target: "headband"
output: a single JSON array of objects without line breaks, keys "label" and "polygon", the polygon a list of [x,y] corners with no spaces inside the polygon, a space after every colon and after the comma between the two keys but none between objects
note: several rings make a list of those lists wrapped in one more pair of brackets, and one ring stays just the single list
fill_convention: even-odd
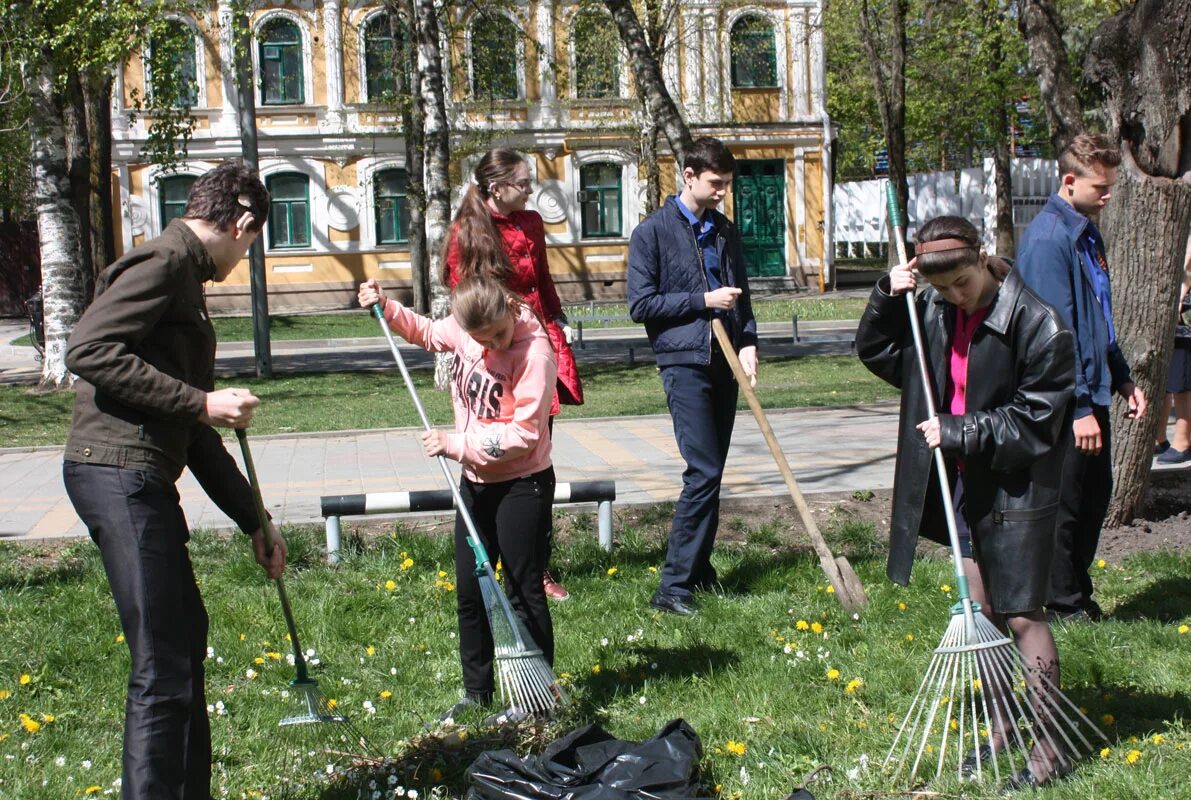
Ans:
[{"label": "headband", "polygon": [[955,238],[946,238],[918,244],[915,249],[915,254],[918,255],[937,252],[943,252],[962,249],[977,249],[977,245],[971,244],[963,240]]}]

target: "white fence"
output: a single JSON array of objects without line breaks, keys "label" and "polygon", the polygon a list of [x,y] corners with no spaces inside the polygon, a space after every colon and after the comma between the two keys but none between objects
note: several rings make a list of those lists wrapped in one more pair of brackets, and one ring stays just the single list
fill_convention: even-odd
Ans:
[{"label": "white fence", "polygon": [[[919,173],[909,176],[908,235],[912,236],[919,223],[939,215],[956,215],[971,220],[981,231],[985,247],[991,251],[995,243],[995,176],[993,160],[986,157],[983,167],[944,172]],[[835,255],[837,259],[883,257],[888,239],[884,179],[835,184],[833,194]],[[1017,238],[1058,187],[1057,161],[1048,159],[1016,159],[1011,162],[1014,229]]]}]

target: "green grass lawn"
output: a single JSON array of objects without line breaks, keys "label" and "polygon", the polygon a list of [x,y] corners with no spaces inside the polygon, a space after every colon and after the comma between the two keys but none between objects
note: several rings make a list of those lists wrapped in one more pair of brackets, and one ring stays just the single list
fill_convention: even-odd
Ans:
[{"label": "green grass lawn", "polygon": [[[387,428],[419,425],[395,367],[389,373],[334,373],[276,377],[272,381],[243,378],[220,382],[220,386],[248,386],[263,399],[252,430],[259,434]],[[762,360],[758,392],[763,405],[770,408],[847,405],[872,402],[897,396],[894,389],[875,378],[853,357],[811,357]],[[563,408],[563,418],[597,417],[668,413],[657,370],[650,364],[582,366],[586,402],[584,406]],[[73,392],[37,394],[24,387],[0,386],[0,446],[27,446],[64,443],[69,426]],[[451,414],[448,393],[433,390],[428,370],[414,370],[414,377],[431,419],[440,425],[449,423]]]},{"label": "green grass lawn", "polygon": [[[867,611],[854,620],[833,600],[814,556],[791,548],[781,525],[728,518],[736,543],[720,543],[714,557],[724,590],[702,597],[700,615],[685,620],[649,611],[647,600],[656,584],[671,508],[662,505],[617,523],[618,548],[609,555],[595,547],[592,515],[558,514],[559,528],[568,532],[555,550],[555,566],[575,597],[552,608],[557,640],[556,667],[574,702],[556,726],[512,741],[523,753],[582,723],[596,721],[619,738],[647,738],[673,717],[684,717],[702,737],[707,797],[781,800],[821,763],[833,766],[832,781],[811,786],[817,799],[893,797],[878,768],[948,618],[947,561],[921,559],[910,588],[895,587],[884,578],[884,553],[870,525],[834,515],[825,533],[856,567],[871,600]],[[320,529],[288,530],[292,556],[287,585],[305,647],[315,650],[314,674],[325,691],[393,761],[399,783],[424,797],[462,797],[462,769],[483,749],[500,744],[473,726],[467,738],[422,736],[422,722],[451,704],[459,695],[451,546],[445,537],[400,528],[368,540],[349,531],[341,566],[329,568],[319,558]],[[33,800],[108,794],[119,774],[120,726],[128,659],[99,559],[88,541],[51,553],[34,546],[0,546],[0,796]],[[1106,726],[1110,741],[1066,780],[1029,797],[1110,800],[1188,797],[1191,636],[1185,626],[1191,619],[1191,553],[1138,555],[1097,570],[1098,597],[1111,616],[1104,623],[1058,628],[1066,692]],[[249,559],[246,541],[199,533],[192,539],[192,554],[212,622],[206,684],[212,713],[217,797],[260,797],[285,746],[276,721],[294,709],[285,684],[292,676],[276,594]],[[310,790],[301,798],[356,796]],[[944,797],[961,797],[954,784],[940,783]],[[962,797],[997,796],[966,787]]]}]

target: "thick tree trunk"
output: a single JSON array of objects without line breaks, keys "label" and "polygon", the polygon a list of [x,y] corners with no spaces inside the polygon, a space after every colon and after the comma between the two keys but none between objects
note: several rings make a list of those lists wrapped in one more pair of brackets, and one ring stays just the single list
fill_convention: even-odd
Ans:
[{"label": "thick tree trunk", "polygon": [[83,85],[87,132],[91,147],[90,172],[90,237],[93,269],[96,275],[115,260],[115,238],[113,222],[112,181],[111,94],[113,82],[111,74],[107,72],[87,79]]},{"label": "thick tree trunk", "polygon": [[[397,95],[401,111],[401,123],[405,146],[407,181],[407,202],[409,217],[408,241],[409,245],[413,306],[418,313],[429,314],[431,301],[430,268],[425,222],[426,202],[425,179],[425,140],[418,65],[418,52],[413,39],[416,23],[413,0],[401,0],[392,5],[395,12],[390,17],[394,41],[398,43],[394,56],[394,73],[397,79]],[[410,85],[405,85],[407,75]]]},{"label": "thick tree trunk", "polygon": [[41,382],[42,388],[59,388],[71,385],[74,379],[65,366],[66,341],[86,304],[88,297],[84,290],[86,275],[80,220],[71,202],[71,189],[66,146],[67,134],[64,113],[65,100],[54,92],[52,69],[44,63],[28,76],[27,86],[31,112],[30,118],[32,195],[38,223],[46,340]]},{"label": "thick tree trunk", "polygon": [[1071,73],[1060,17],[1052,0],[1017,0],[1017,16],[1019,28],[1028,46],[1030,68],[1037,80],[1051,136],[1051,141],[1057,153],[1083,128],[1079,94]]},{"label": "thick tree trunk", "polygon": [[75,75],[66,79],[66,103],[64,108],[67,166],[70,184],[70,199],[76,215],[81,224],[80,232],[83,260],[80,265],[83,277],[84,309],[94,292],[94,278],[101,266],[95,265],[92,260],[94,250],[91,235],[91,184],[92,162],[85,101],[81,76]]},{"label": "thick tree trunk", "polygon": [[[888,151],[889,179],[895,188],[903,212],[909,217],[909,198],[905,152],[905,64],[907,45],[905,22],[907,0],[890,0],[889,41],[889,54],[883,52],[879,29],[874,23],[878,21],[865,0],[861,3],[859,24],[861,39],[868,57],[880,117]],[[890,225],[889,232],[888,264],[897,263],[897,249],[894,240],[894,229]]]},{"label": "thick tree trunk", "polygon": [[658,208],[661,202],[660,166],[658,162],[658,129],[647,106],[642,102],[643,123],[639,141],[640,155],[639,162],[641,179],[645,186],[645,202],[643,211],[646,216]]},{"label": "thick tree trunk", "polygon": [[684,153],[692,141],[690,132],[677,106],[666,87],[657,53],[650,45],[647,34],[640,22],[631,0],[604,0],[604,4],[608,9],[617,25],[621,40],[627,51],[639,93],[647,106],[655,122],[665,135],[678,163],[682,164]]},{"label": "thick tree trunk", "polygon": [[1124,417],[1125,404],[1115,401],[1112,414],[1114,491],[1106,525],[1126,524],[1141,511],[1151,467],[1153,443],[1160,424],[1157,412],[1166,385],[1173,344],[1173,323],[1191,218],[1191,180],[1150,177],[1140,170],[1133,160],[1127,141],[1122,149],[1125,154],[1112,200],[1106,210],[1103,230],[1113,282],[1113,316],[1118,340],[1132,371],[1133,379],[1152,403],[1144,419],[1130,420]]},{"label": "thick tree trunk", "polygon": [[1013,219],[1012,173],[1012,161],[1009,138],[1010,134],[1010,122],[1007,103],[1001,103],[996,122],[997,128],[993,154],[995,175],[996,229],[995,249],[997,254],[1010,258],[1015,257],[1015,233]]}]

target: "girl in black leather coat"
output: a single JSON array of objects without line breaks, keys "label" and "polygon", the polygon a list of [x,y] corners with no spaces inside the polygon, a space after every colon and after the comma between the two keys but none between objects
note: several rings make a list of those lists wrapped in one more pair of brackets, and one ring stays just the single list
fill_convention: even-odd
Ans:
[{"label": "girl in black leather coat", "polygon": [[[908,584],[918,534],[946,544],[947,529],[930,450],[941,447],[946,458],[966,571],[972,595],[993,623],[1012,632],[1035,686],[1059,685],[1059,655],[1043,609],[1049,582],[1065,436],[1071,435],[1070,401],[1074,390],[1073,337],[1056,312],[1037,297],[1004,262],[980,252],[977,230],[959,217],[938,217],[921,226],[915,260],[897,267],[875,287],[858,329],[857,346],[861,359],[872,372],[903,391],[894,491],[888,576],[897,583]],[[939,416],[929,420],[904,294],[915,287],[915,266],[931,285],[916,297]],[[1024,783],[1044,783],[1056,773],[1057,755],[1040,744],[1031,755],[1029,770],[1018,777]],[[993,749],[1001,747],[1006,720],[990,739]]]}]

